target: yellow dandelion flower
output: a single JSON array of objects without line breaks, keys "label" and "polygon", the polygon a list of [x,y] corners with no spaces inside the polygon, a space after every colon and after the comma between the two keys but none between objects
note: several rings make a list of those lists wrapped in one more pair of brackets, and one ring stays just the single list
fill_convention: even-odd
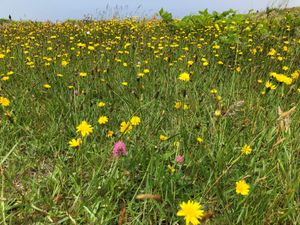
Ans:
[{"label": "yellow dandelion flower", "polygon": [[159,137],[161,141],[165,141],[169,138],[168,137],[164,135],[160,135],[160,137]]},{"label": "yellow dandelion flower", "polygon": [[247,184],[245,180],[241,180],[237,182],[236,183],[236,193],[245,196],[249,194],[250,185]]},{"label": "yellow dandelion flower", "polygon": [[127,122],[123,121],[120,126],[120,132],[126,134],[126,133],[131,131],[133,127],[132,126],[130,122]]},{"label": "yellow dandelion flower", "polygon": [[208,66],[209,64],[208,60],[207,62],[206,60],[204,63],[203,61],[203,66]]},{"label": "yellow dandelion flower", "polygon": [[187,62],[188,66],[190,66],[194,64],[194,61],[190,60]]},{"label": "yellow dandelion flower", "polygon": [[176,102],[175,104],[175,108],[178,109],[182,107],[183,103],[181,102]]},{"label": "yellow dandelion flower", "polygon": [[43,87],[47,89],[50,89],[51,87],[52,86],[48,84],[44,84]]},{"label": "yellow dandelion flower", "polygon": [[191,107],[187,104],[184,104],[183,107],[184,110],[187,110]]},{"label": "yellow dandelion flower", "polygon": [[113,131],[109,130],[106,135],[108,137],[113,137],[114,133]]},{"label": "yellow dandelion flower", "polygon": [[288,85],[292,84],[293,81],[292,78],[285,76],[287,75],[282,74],[278,74],[274,72],[271,72],[270,75],[271,76],[275,78],[278,82],[284,83]]},{"label": "yellow dandelion flower", "polygon": [[136,116],[133,116],[130,121],[131,124],[135,126],[140,124],[141,120],[140,117]]},{"label": "yellow dandelion flower", "polygon": [[8,76],[3,76],[1,79],[1,80],[6,81],[10,79],[10,77]]},{"label": "yellow dandelion flower", "polygon": [[104,102],[100,101],[98,104],[99,107],[103,107],[107,104]]},{"label": "yellow dandelion flower", "polygon": [[197,137],[197,142],[199,143],[203,143],[203,138],[199,137]]},{"label": "yellow dandelion flower", "polygon": [[220,109],[218,109],[214,112],[214,116],[219,117],[220,117],[222,113]]},{"label": "yellow dandelion flower", "polygon": [[292,73],[291,76],[293,79],[297,79],[299,77],[300,73],[299,74],[300,71],[296,71]]},{"label": "yellow dandelion flower", "polygon": [[272,47],[268,53],[268,56],[273,56],[278,52],[273,48]]},{"label": "yellow dandelion flower", "polygon": [[100,116],[98,120],[98,122],[100,125],[108,123],[108,117],[106,116]]},{"label": "yellow dandelion flower", "polygon": [[246,155],[250,154],[252,151],[252,150],[251,146],[250,146],[246,144],[242,147],[242,148],[241,152]]},{"label": "yellow dandelion flower", "polygon": [[181,74],[180,74],[178,79],[186,82],[189,81],[190,81],[190,77],[189,73],[185,72]]},{"label": "yellow dandelion flower", "polygon": [[76,138],[78,139],[73,139],[70,141],[69,142],[70,147],[77,148],[82,144],[82,142],[81,138]]},{"label": "yellow dandelion flower", "polygon": [[61,63],[61,66],[65,67],[66,66],[69,64],[67,61],[63,60]]},{"label": "yellow dandelion flower", "polygon": [[88,135],[93,132],[93,127],[84,120],[85,121],[82,121],[77,127],[76,126],[77,130],[76,132],[80,132],[83,138],[84,137]]},{"label": "yellow dandelion flower", "polygon": [[276,89],[276,85],[273,84],[269,81],[267,81],[265,85],[266,88],[271,90],[275,90]]},{"label": "yellow dandelion flower", "polygon": [[217,89],[212,89],[211,88],[210,93],[215,94],[218,92]]},{"label": "yellow dandelion flower", "polygon": [[1,104],[4,108],[5,107],[9,106],[10,102],[8,98],[2,97],[0,97],[0,106]]},{"label": "yellow dandelion flower", "polygon": [[180,205],[181,209],[177,212],[177,216],[181,216],[185,218],[186,224],[187,225],[189,225],[191,222],[192,225],[196,225],[200,224],[200,221],[204,215],[204,210],[200,209],[203,207],[197,202],[195,202],[190,200],[186,203],[187,202],[182,202]]},{"label": "yellow dandelion flower", "polygon": [[82,77],[88,76],[87,75],[87,73],[85,72],[81,72],[78,74]]}]

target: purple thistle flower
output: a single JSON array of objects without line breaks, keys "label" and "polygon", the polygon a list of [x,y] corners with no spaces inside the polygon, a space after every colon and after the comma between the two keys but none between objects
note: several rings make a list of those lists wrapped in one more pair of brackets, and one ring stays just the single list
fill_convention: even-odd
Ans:
[{"label": "purple thistle flower", "polygon": [[126,149],[126,146],[124,142],[120,141],[119,141],[115,143],[113,149],[113,157],[115,157],[126,156],[128,153]]}]

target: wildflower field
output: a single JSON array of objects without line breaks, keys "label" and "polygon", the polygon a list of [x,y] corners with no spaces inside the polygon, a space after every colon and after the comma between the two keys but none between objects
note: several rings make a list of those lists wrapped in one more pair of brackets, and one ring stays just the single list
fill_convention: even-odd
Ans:
[{"label": "wildflower field", "polygon": [[134,224],[241,224],[300,224],[300,195],[300,114],[299,110],[300,94],[300,17],[291,11],[282,11],[279,16],[260,14],[239,15],[231,11],[209,14],[206,10],[180,20],[173,19],[171,14],[161,9],[161,19],[142,20],[130,19],[101,21],[31,22],[2,22],[0,26],[0,224]]}]

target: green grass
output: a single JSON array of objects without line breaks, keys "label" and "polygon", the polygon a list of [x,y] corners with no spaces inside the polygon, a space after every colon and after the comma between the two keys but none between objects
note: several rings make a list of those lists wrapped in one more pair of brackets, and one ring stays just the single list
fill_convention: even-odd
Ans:
[{"label": "green grass", "polygon": [[[0,108],[0,167],[1,171],[0,200],[0,224],[117,224],[122,210],[127,209],[122,224],[185,224],[183,218],[175,216],[181,202],[191,200],[200,202],[204,210],[213,214],[206,224],[299,224],[300,149],[299,126],[300,115],[299,108],[300,90],[299,80],[294,77],[291,85],[280,82],[269,76],[270,72],[284,73],[288,77],[299,68],[300,40],[297,34],[294,16],[287,21],[258,20],[245,17],[244,21],[219,23],[220,31],[214,26],[197,28],[193,31],[169,29],[162,21],[103,21],[62,23],[58,24],[25,22],[15,22],[0,28],[0,51],[5,57],[0,60],[0,74],[3,79],[9,71],[15,72],[6,80],[0,80],[0,96],[10,99],[10,106]],[[77,149],[71,148],[68,143],[73,138],[81,137],[76,128],[84,119],[94,127],[93,133],[83,139],[82,145]],[[128,157],[112,158],[113,144],[122,139],[127,145]],[[133,115],[141,117],[140,125],[134,126],[131,132],[124,134],[119,131],[121,122],[130,120]],[[250,186],[249,196],[243,196],[235,193],[235,183],[243,178]],[[137,194],[160,194],[161,200],[137,200]],[[278,109],[288,111],[296,105],[295,112],[279,120]],[[190,72],[191,80],[185,83],[177,78],[183,72]],[[250,155],[241,154],[241,149],[246,143],[253,148]],[[110,118],[106,125],[99,125],[97,121],[102,114]],[[174,104],[179,101],[189,105],[189,109],[176,109]],[[184,162],[181,166],[174,160],[178,154],[184,155]],[[264,86],[269,80],[278,87],[271,91]],[[78,43],[94,46],[95,50],[77,47]],[[272,47],[278,52],[274,58],[267,55]],[[151,71],[143,77],[136,76],[145,69]],[[160,134],[169,137],[166,141],[160,141]],[[106,137],[110,129],[116,134],[112,137]],[[103,107],[96,106],[100,100],[107,104]],[[203,58],[207,58],[209,65],[203,67]],[[64,67],[60,64],[64,59],[70,63]],[[168,164],[175,167],[174,174],[168,168]],[[80,77],[79,72],[87,72],[87,77]],[[221,110],[221,116],[215,116],[215,110]],[[43,87],[46,83],[51,85],[50,90]],[[204,138],[202,144],[197,141],[198,137]],[[287,71],[282,70],[282,66],[289,66]],[[210,93],[212,89],[217,89],[217,94]],[[217,43],[221,49],[212,49]],[[283,46],[288,46],[288,51],[283,51]],[[283,56],[283,61],[278,60],[278,56]],[[195,63],[188,66],[190,60]],[[57,77],[58,72],[64,77]],[[255,48],[256,54],[250,52]],[[218,94],[222,99],[216,100]],[[249,26],[250,32],[244,29]],[[127,86],[121,84],[128,81]]]}]

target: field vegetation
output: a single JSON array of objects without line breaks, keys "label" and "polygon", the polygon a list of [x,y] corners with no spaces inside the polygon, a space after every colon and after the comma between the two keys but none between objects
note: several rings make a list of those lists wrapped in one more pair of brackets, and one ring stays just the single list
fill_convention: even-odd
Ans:
[{"label": "field vegetation", "polygon": [[146,20],[135,18],[124,19],[71,21],[62,22],[2,21],[0,28],[0,224],[153,224],[248,224],[300,224],[300,195],[300,113],[299,109],[300,93],[300,18],[296,10],[277,11],[271,10],[268,14],[254,13],[242,15],[231,10],[221,13],[203,11],[180,20],[174,19],[170,13],[162,9],[159,18]]}]

